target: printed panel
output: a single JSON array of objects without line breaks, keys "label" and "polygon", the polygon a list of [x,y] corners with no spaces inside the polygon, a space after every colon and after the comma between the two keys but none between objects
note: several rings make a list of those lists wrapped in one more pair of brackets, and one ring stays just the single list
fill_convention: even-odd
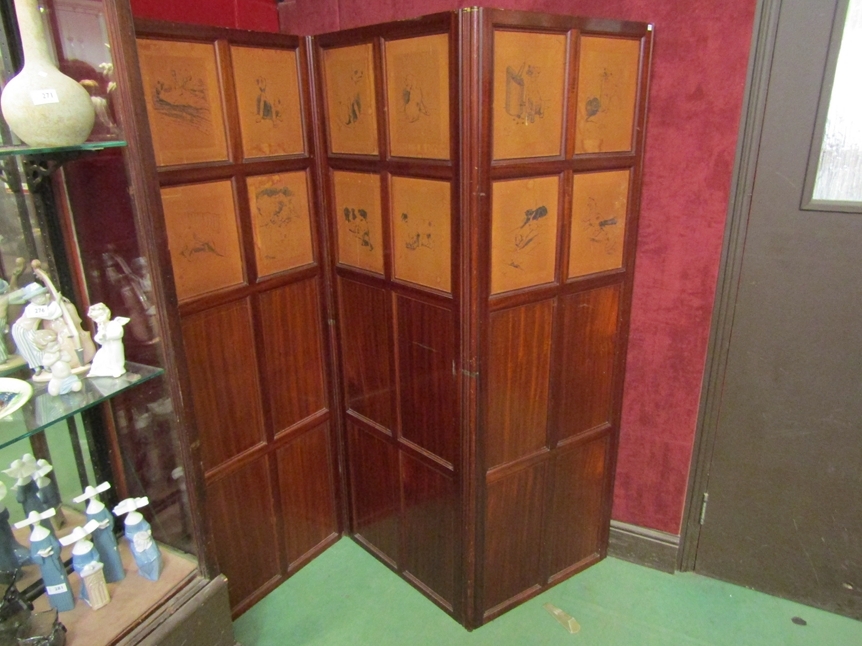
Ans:
[{"label": "printed panel", "polygon": [[491,294],[554,282],[556,268],[559,177],[554,176],[494,182],[492,189],[491,258]]},{"label": "printed panel", "polygon": [[617,284],[567,296],[562,300],[564,333],[562,337],[561,363],[564,368],[560,373],[560,397],[557,429],[561,439],[610,423],[613,402],[614,364],[618,334],[619,305],[621,289]]},{"label": "printed panel", "polygon": [[456,377],[453,373],[455,364],[455,329],[451,312],[447,309],[426,304],[414,299],[396,296],[398,324],[400,401],[401,405],[401,433],[403,437],[453,465],[457,463],[458,444]]},{"label": "printed panel", "polygon": [[547,445],[547,425],[551,345],[554,309],[554,302],[550,300],[491,313],[489,336],[488,418],[485,447],[487,469],[534,453]]},{"label": "printed panel", "polygon": [[390,299],[384,290],[352,281],[341,279],[340,284],[340,313],[342,356],[347,408],[389,429],[393,429],[393,388],[390,367],[390,359],[393,347],[389,326],[390,314]]},{"label": "printed panel", "polygon": [[405,509],[405,544],[404,569],[428,588],[451,608],[454,599],[455,591],[456,489],[453,479],[445,476],[402,453],[402,475]]},{"label": "printed panel", "polygon": [[263,368],[270,413],[275,435],[326,407],[326,396],[324,372],[323,345],[317,277],[262,293],[259,297],[259,309],[262,339],[264,344]]},{"label": "printed panel", "polygon": [[337,531],[337,523],[334,488],[332,478],[334,471],[329,448],[329,425],[325,424],[304,433],[276,452],[281,495],[282,510],[289,563],[294,564]]},{"label": "printed panel", "polygon": [[214,45],[158,40],[138,39],[137,44],[145,97],[156,161],[160,166],[227,160],[227,146]]},{"label": "printed panel", "polygon": [[545,522],[549,567],[549,574],[553,576],[591,556],[598,556],[604,519],[605,488],[607,469],[608,436],[606,435],[588,443],[557,452],[551,463],[554,480],[552,501]]},{"label": "printed panel", "polygon": [[373,49],[371,43],[348,47],[327,49],[323,53],[327,106],[327,119],[330,149],[330,153],[367,154],[376,155],[378,151],[378,140],[373,55]]},{"label": "printed panel", "polygon": [[563,148],[563,117],[565,110],[566,36],[559,34],[496,30],[494,34],[493,144],[493,159],[559,156]]},{"label": "printed panel", "polygon": [[394,272],[396,278],[446,292],[451,292],[451,223],[450,184],[446,182],[392,176],[391,180],[392,198],[392,213]]},{"label": "printed panel", "polygon": [[261,407],[260,391],[253,349],[254,345],[251,313],[248,301],[242,300],[185,318],[182,323],[183,336],[193,396],[194,408],[200,436],[203,469],[208,470],[265,441]]},{"label": "printed panel", "polygon": [[354,532],[376,549],[393,564],[398,562],[399,550],[399,488],[398,451],[394,446],[362,430],[348,420],[347,424],[348,436],[351,492]]},{"label": "printed panel", "polygon": [[568,277],[571,278],[622,267],[630,174],[629,170],[578,174],[573,176],[573,202]]},{"label": "printed panel", "polygon": [[487,612],[522,592],[542,583],[540,567],[542,550],[541,535],[543,504],[547,463],[543,462],[518,471],[488,485],[484,538],[485,545],[484,586],[483,608]]},{"label": "printed panel", "polygon": [[337,171],[332,174],[335,193],[335,215],[337,222],[338,248],[338,262],[381,274],[384,273],[381,195],[380,177],[376,175]]},{"label": "printed panel", "polygon": [[231,579],[229,588],[230,600],[233,607],[249,598],[280,574],[281,558],[274,520],[275,509],[272,497],[267,456],[263,456],[207,486],[206,517],[209,521],[220,570]]},{"label": "printed panel", "polygon": [[386,42],[385,49],[388,93],[388,113],[390,144],[390,154],[394,156],[445,159],[450,158],[449,123],[449,43],[447,34],[434,35]]},{"label": "printed panel", "polygon": [[256,262],[258,275],[262,277],[314,262],[309,206],[307,172],[301,171],[271,175],[248,177],[247,182],[250,213],[253,221]]},{"label": "printed panel", "polygon": [[639,40],[591,36],[583,36],[580,40],[580,57],[577,88],[576,129],[575,154],[631,151],[638,78],[640,44]]},{"label": "printed panel", "polygon": [[162,188],[161,193],[174,277],[178,300],[183,301],[219,289],[243,283],[244,279],[238,231],[236,222],[233,190],[229,180],[208,183],[184,185]]},{"label": "printed panel", "polygon": [[297,51],[292,50],[268,49],[232,46],[231,53],[244,154],[245,158],[279,155],[302,154],[305,150],[298,75]]}]

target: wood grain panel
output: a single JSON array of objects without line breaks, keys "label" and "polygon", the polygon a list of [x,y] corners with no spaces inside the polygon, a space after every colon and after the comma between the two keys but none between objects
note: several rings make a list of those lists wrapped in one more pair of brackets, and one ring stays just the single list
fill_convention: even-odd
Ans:
[{"label": "wood grain panel", "polygon": [[353,531],[391,560],[393,564],[398,562],[399,552],[399,515],[400,509],[399,486],[398,451],[394,446],[362,430],[348,420],[347,425],[350,470],[349,474],[351,493]]},{"label": "wood grain panel", "polygon": [[447,309],[430,305],[414,299],[400,296],[396,298],[397,307],[399,360],[398,377],[400,388],[401,435],[451,464],[456,462],[458,452],[457,401],[455,366],[455,331],[452,313]]},{"label": "wood grain panel", "polygon": [[614,377],[614,364],[618,333],[618,316],[621,286],[611,285],[568,296],[562,300],[562,318],[563,332],[561,336],[559,387],[560,389],[557,430],[560,440],[610,422],[612,412]]},{"label": "wood grain panel", "polygon": [[232,608],[236,607],[280,574],[280,550],[274,521],[275,513],[267,456],[263,456],[207,486],[207,516],[213,536],[220,568],[230,581],[229,589]]},{"label": "wood grain panel", "polygon": [[487,425],[485,437],[486,468],[490,468],[530,454],[546,446],[546,436],[552,330],[554,301],[549,300],[494,313],[490,316],[487,403]]},{"label": "wood grain panel", "polygon": [[265,440],[261,409],[261,398],[254,349],[251,310],[246,299],[187,317],[182,325],[197,424],[200,435],[202,459],[205,471],[211,469]]},{"label": "wood grain panel", "polygon": [[287,546],[288,563],[294,563],[338,530],[334,485],[333,480],[334,467],[330,449],[330,430],[328,424],[324,424],[303,434],[276,452],[282,505],[283,525]]},{"label": "wood grain panel", "polygon": [[551,462],[553,482],[553,493],[549,509],[545,519],[546,536],[545,541],[548,563],[548,574],[552,576],[588,557],[599,552],[603,525],[608,521],[604,516],[604,508],[608,465],[609,433],[601,437],[577,446],[556,452]]},{"label": "wood grain panel", "polygon": [[405,552],[403,562],[404,569],[425,585],[449,605],[453,605],[455,590],[456,494],[455,481],[402,453],[402,468],[401,477],[404,494]]},{"label": "wood grain panel", "polygon": [[488,486],[484,538],[484,580],[483,609],[487,611],[531,587],[541,583],[540,561],[541,553],[541,523],[547,462],[543,461],[492,483]]},{"label": "wood grain panel", "polygon": [[390,365],[392,342],[389,326],[390,310],[389,300],[384,290],[355,282],[342,279],[340,283],[340,316],[343,374],[347,407],[389,429],[393,428],[393,389]]},{"label": "wood grain panel", "polygon": [[323,345],[317,277],[262,293],[259,298],[259,308],[262,336],[265,352],[263,359],[263,372],[272,423],[276,434],[326,407]]}]

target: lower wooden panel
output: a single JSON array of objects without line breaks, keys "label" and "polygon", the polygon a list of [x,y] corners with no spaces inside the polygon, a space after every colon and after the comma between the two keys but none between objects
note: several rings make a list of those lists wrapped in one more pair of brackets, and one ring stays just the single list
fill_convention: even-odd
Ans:
[{"label": "lower wooden panel", "polygon": [[277,451],[276,455],[280,485],[284,533],[286,539],[288,563],[292,565],[338,530],[333,475],[334,471],[330,449],[329,424],[324,424],[306,432]]},{"label": "lower wooden panel", "polygon": [[402,453],[401,457],[402,471],[402,484],[404,492],[404,548],[403,569],[425,586],[451,610],[455,596],[456,510],[456,490],[454,480]]},{"label": "lower wooden panel", "polygon": [[353,532],[393,564],[398,563],[399,551],[399,493],[398,452],[395,446],[366,432],[353,423],[347,422],[350,470],[349,474],[351,493]]},{"label": "lower wooden panel", "polygon": [[234,609],[254,595],[281,572],[280,551],[274,520],[275,514],[268,457],[264,456],[207,485],[207,511],[220,569],[228,577],[231,605]]},{"label": "lower wooden panel", "polygon": [[200,435],[201,449],[204,470],[208,471],[264,440],[260,390],[254,350],[252,318],[248,300],[243,300],[187,317],[182,322],[183,335],[192,390],[195,414]]},{"label": "lower wooden panel", "polygon": [[547,460],[515,472],[488,485],[484,532],[484,566],[482,606],[486,612],[529,589],[542,583],[541,568],[541,527]]},{"label": "lower wooden panel", "polygon": [[545,520],[545,544],[549,578],[559,573],[600,551],[603,527],[606,522],[604,509],[610,437],[608,433],[600,437],[578,445],[555,451],[551,459],[551,472],[553,479],[553,492],[550,505]]},{"label": "lower wooden panel", "polygon": [[559,377],[560,389],[558,423],[559,440],[611,422],[614,376],[614,362],[616,354],[619,305],[621,285],[611,285],[575,294],[562,299],[562,323],[563,327]]}]

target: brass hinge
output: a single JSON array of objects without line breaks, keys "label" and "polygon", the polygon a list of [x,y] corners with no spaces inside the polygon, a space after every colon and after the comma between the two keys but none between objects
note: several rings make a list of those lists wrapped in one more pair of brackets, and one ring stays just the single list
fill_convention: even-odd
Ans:
[{"label": "brass hinge", "polygon": [[705,521],[706,512],[709,496],[707,492],[704,492],[702,499],[702,504],[699,519],[699,524],[703,525]]}]

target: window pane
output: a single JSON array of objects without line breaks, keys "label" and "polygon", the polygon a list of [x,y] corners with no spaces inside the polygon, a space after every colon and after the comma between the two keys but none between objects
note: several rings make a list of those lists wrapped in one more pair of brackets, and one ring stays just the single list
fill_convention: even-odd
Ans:
[{"label": "window pane", "polygon": [[815,200],[862,202],[862,85],[859,74],[862,67],[862,0],[850,0],[837,64],[813,195]]}]

